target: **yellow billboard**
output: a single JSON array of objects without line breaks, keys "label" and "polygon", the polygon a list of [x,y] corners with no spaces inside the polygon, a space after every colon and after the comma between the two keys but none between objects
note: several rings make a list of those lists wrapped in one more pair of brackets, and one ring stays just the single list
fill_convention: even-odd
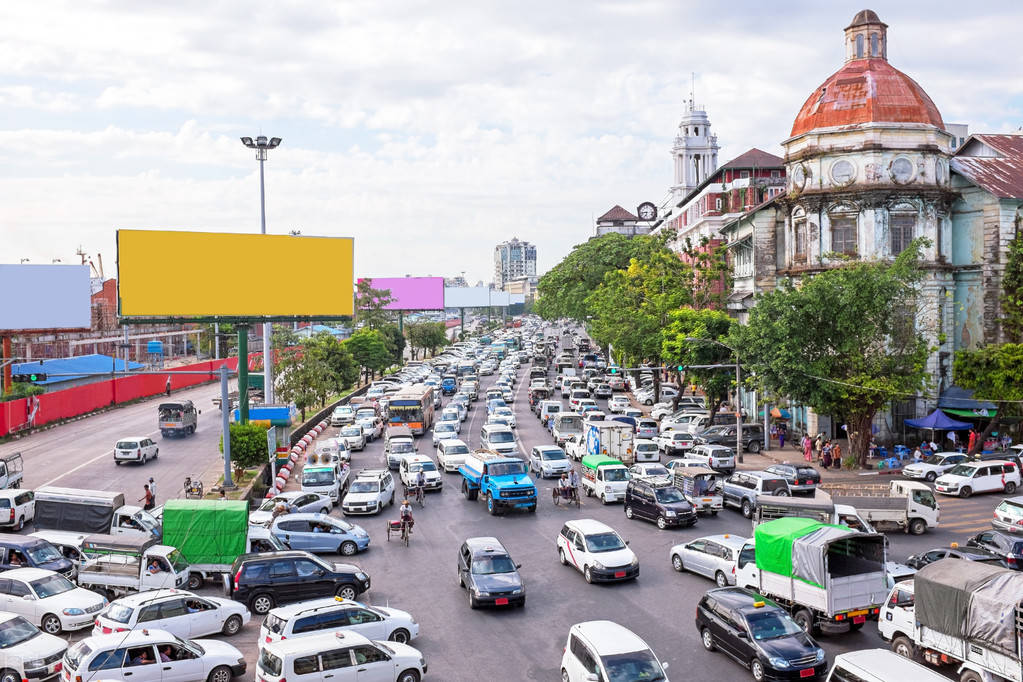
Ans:
[{"label": "yellow billboard", "polygon": [[174,318],[323,319],[353,315],[353,239],[347,238],[145,230],[117,230],[119,316],[123,318]]}]

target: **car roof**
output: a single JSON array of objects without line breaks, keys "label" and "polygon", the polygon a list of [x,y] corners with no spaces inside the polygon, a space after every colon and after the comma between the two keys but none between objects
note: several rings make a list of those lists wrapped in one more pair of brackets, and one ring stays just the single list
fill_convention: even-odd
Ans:
[{"label": "car roof", "polygon": [[732,549],[741,550],[744,545],[749,541],[749,538],[734,534],[721,534],[717,535],[707,536],[696,538],[714,542],[725,546]]},{"label": "car roof", "polygon": [[285,639],[263,644],[263,649],[268,650],[278,656],[284,656],[296,654],[318,653],[330,647],[335,647],[339,645],[350,646],[366,645],[371,642],[367,637],[351,630],[344,630],[324,634],[312,635],[291,639]]},{"label": "car roof", "polygon": [[[743,613],[767,608],[782,609],[777,604],[763,596],[741,587],[726,587],[709,590],[707,595],[731,608]],[[762,602],[761,606],[755,605]]]},{"label": "car roof", "polygon": [[3,571],[3,577],[10,579],[17,579],[29,582],[41,578],[59,574],[54,571],[38,568],[25,567]]},{"label": "car roof", "polygon": [[477,556],[481,554],[500,554],[507,555],[508,553],[501,543],[497,538],[484,536],[485,537],[475,537],[467,538],[464,543],[470,550],[473,556]]},{"label": "car roof", "polygon": [[81,641],[94,651],[101,649],[105,650],[112,647],[120,648],[145,643],[173,642],[177,639],[166,630],[142,628],[135,628],[127,632],[121,632],[89,636]]},{"label": "car roof", "polygon": [[585,535],[613,531],[614,529],[600,521],[593,519],[578,519],[568,521],[567,524]]},{"label": "car roof", "polygon": [[361,608],[365,604],[352,600],[347,600],[336,597],[323,597],[325,598],[312,599],[276,607],[270,611],[275,616],[282,619],[289,619],[304,613],[329,608],[349,608],[357,606]]},{"label": "car roof", "polygon": [[648,645],[637,635],[620,624],[610,621],[602,620],[579,623],[572,626],[571,631],[579,634],[597,649],[600,656],[623,654],[648,649]]},{"label": "car roof", "polygon": [[135,440],[139,440],[148,439],[148,436],[125,436],[117,439],[118,441]]},{"label": "car roof", "polygon": [[144,604],[149,604],[159,600],[163,600],[175,597],[180,597],[184,596],[191,597],[197,596],[190,592],[173,589],[158,589],[126,595],[115,600],[119,604],[131,606],[136,606]]},{"label": "car roof", "polygon": [[913,661],[886,649],[875,648],[843,653],[837,656],[835,663],[841,662],[844,667],[852,667],[855,672],[870,675],[877,675],[874,671],[878,669],[879,664],[883,666],[884,674],[891,679],[926,680],[942,680],[946,679],[940,674]]}]

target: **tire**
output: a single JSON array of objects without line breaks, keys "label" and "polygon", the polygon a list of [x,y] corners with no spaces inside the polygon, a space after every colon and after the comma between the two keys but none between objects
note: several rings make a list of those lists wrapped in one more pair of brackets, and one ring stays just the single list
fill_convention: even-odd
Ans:
[{"label": "tire", "polygon": [[418,671],[414,669],[407,669],[409,670],[402,671],[397,678],[396,682],[420,682],[420,675]]},{"label": "tire", "polygon": [[186,589],[194,591],[203,587],[204,583],[204,579],[202,575],[198,573],[189,573]]},{"label": "tire", "polygon": [[257,615],[264,615],[270,611],[275,605],[275,600],[273,596],[267,593],[259,593],[250,599],[249,607],[252,612]]},{"label": "tire", "polygon": [[24,527],[24,517],[22,516],[23,517],[19,517],[17,524],[13,527],[13,532],[17,532],[21,531]]},{"label": "tire", "polygon": [[856,632],[862,629],[865,623],[849,623],[849,632]]},{"label": "tire", "polygon": [[471,588],[467,590],[468,596],[469,607],[474,610],[479,608],[479,604],[477,600],[473,594]]},{"label": "tire", "polygon": [[659,529],[663,530],[667,528],[667,522],[663,516],[659,516],[656,523]]},{"label": "tire", "polygon": [[812,635],[814,630],[814,618],[810,611],[806,609],[800,609],[793,615],[793,619],[798,626],[808,635]]},{"label": "tire", "polygon": [[715,582],[717,586],[723,588],[728,586],[728,581],[726,575],[721,571],[717,571],[715,575]]},{"label": "tire", "polygon": [[397,642],[403,644],[408,644],[410,640],[410,635],[409,631],[403,628],[398,628],[389,635],[387,640]]},{"label": "tire", "polygon": [[713,640],[713,636],[709,628],[704,627],[701,631],[701,640],[704,647],[707,651],[711,652],[715,651],[716,647]]},{"label": "tire", "polygon": [[1010,481],[1005,483],[1004,490],[1004,494],[1010,495],[1014,493],[1016,489],[1016,484]]},{"label": "tire", "polygon": [[895,653],[911,660],[916,660],[916,647],[910,639],[899,634],[898,636],[894,637],[891,644],[891,650]]},{"label": "tire", "polygon": [[571,682],[571,679],[566,669],[562,668],[561,673],[561,678],[562,682]]},{"label": "tire", "polygon": [[932,483],[936,480],[937,476],[935,472],[931,471],[932,472],[928,472],[925,476],[925,480],[930,483]]},{"label": "tire", "polygon": [[753,511],[752,505],[749,500],[743,500],[741,507],[741,511],[743,516],[748,519],[752,519]]},{"label": "tire", "polygon": [[750,442],[747,448],[748,452],[756,454],[761,450],[761,444],[759,440],[755,440]]},{"label": "tire", "polygon": [[492,495],[488,493],[485,499],[487,509],[490,515],[495,516],[498,514],[497,505],[494,503]]},{"label": "tire", "polygon": [[242,629],[243,624],[241,616],[237,615],[233,615],[226,619],[221,631],[224,636],[232,636],[238,633]]},{"label": "tire", "polygon": [[559,549],[559,560],[562,565],[567,565],[568,563],[567,559],[564,552],[564,549],[560,548]]},{"label": "tire", "polygon": [[230,667],[223,665],[214,668],[207,677],[207,682],[231,682],[233,675]]},{"label": "tire", "polygon": [[115,464],[116,466],[120,466],[121,465],[121,461],[115,460]]},{"label": "tire", "polygon": [[325,507],[318,512],[321,514],[326,515],[329,513],[329,509]]},{"label": "tire", "polygon": [[750,663],[750,669],[753,679],[757,682],[762,682],[765,678],[765,672],[762,663],[757,659],[753,659]]},{"label": "tire", "polygon": [[340,545],[338,553],[344,556],[352,556],[356,554],[358,550],[356,543],[352,541],[345,541]]},{"label": "tire", "polygon": [[786,490],[780,490],[775,493],[776,496],[783,497],[789,497],[790,495],[788,491]]},{"label": "tire", "polygon": [[584,575],[584,579],[585,579],[587,583],[592,584],[593,580],[592,579],[591,571],[589,566],[585,566],[583,571]]},{"label": "tire", "polygon": [[626,504],[624,511],[626,518],[630,519],[630,520],[634,518],[634,514],[631,506],[627,505]]},{"label": "tire", "polygon": [[971,670],[968,670],[963,672],[959,679],[962,682],[983,682],[983,681],[979,674]]},{"label": "tire", "polygon": [[922,519],[914,519],[909,522],[908,529],[909,533],[913,535],[921,535],[927,531],[927,523]]},{"label": "tire", "polygon": [[141,464],[143,466],[147,463],[148,459],[148,456],[145,454],[142,455]]},{"label": "tire", "polygon": [[600,501],[602,505],[607,505],[608,503],[606,496],[603,492],[600,495]]},{"label": "tire", "polygon": [[0,671],[0,682],[22,682],[22,676],[15,671],[8,669]]},{"label": "tire", "polygon": [[356,587],[347,583],[337,588],[335,592],[335,597],[348,600],[354,600],[357,598],[358,594]]},{"label": "tire", "polygon": [[395,494],[393,490],[392,492],[389,501],[388,505],[393,506],[394,504]]},{"label": "tire", "polygon": [[62,630],[62,626],[58,617],[53,614],[45,614],[41,620],[40,627],[45,633],[52,635],[59,635]]},{"label": "tire", "polygon": [[671,558],[672,568],[677,572],[682,572],[685,570],[681,556],[677,554],[673,554]]},{"label": "tire", "polygon": [[959,497],[964,499],[969,498],[972,494],[972,489],[968,486],[959,489]]}]

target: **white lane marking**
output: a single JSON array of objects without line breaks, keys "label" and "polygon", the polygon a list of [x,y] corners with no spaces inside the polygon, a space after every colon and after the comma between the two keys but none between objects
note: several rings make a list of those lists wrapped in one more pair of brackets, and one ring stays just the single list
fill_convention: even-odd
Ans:
[{"label": "white lane marking", "polygon": [[[64,477],[74,473],[86,466],[104,457],[108,457],[112,455],[114,449],[112,449],[98,455],[95,457],[82,463],[70,470],[61,474],[37,487],[41,487],[50,485]],[[148,437],[156,434],[160,431],[156,430],[143,435]]]}]

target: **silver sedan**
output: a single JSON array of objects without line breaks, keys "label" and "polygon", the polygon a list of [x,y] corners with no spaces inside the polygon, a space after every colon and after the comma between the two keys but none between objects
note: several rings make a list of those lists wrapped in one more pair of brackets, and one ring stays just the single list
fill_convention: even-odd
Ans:
[{"label": "silver sedan", "polygon": [[740,553],[748,538],[731,534],[698,538],[672,547],[669,554],[673,568],[679,572],[685,570],[714,579],[719,588],[735,584],[735,567]]}]

